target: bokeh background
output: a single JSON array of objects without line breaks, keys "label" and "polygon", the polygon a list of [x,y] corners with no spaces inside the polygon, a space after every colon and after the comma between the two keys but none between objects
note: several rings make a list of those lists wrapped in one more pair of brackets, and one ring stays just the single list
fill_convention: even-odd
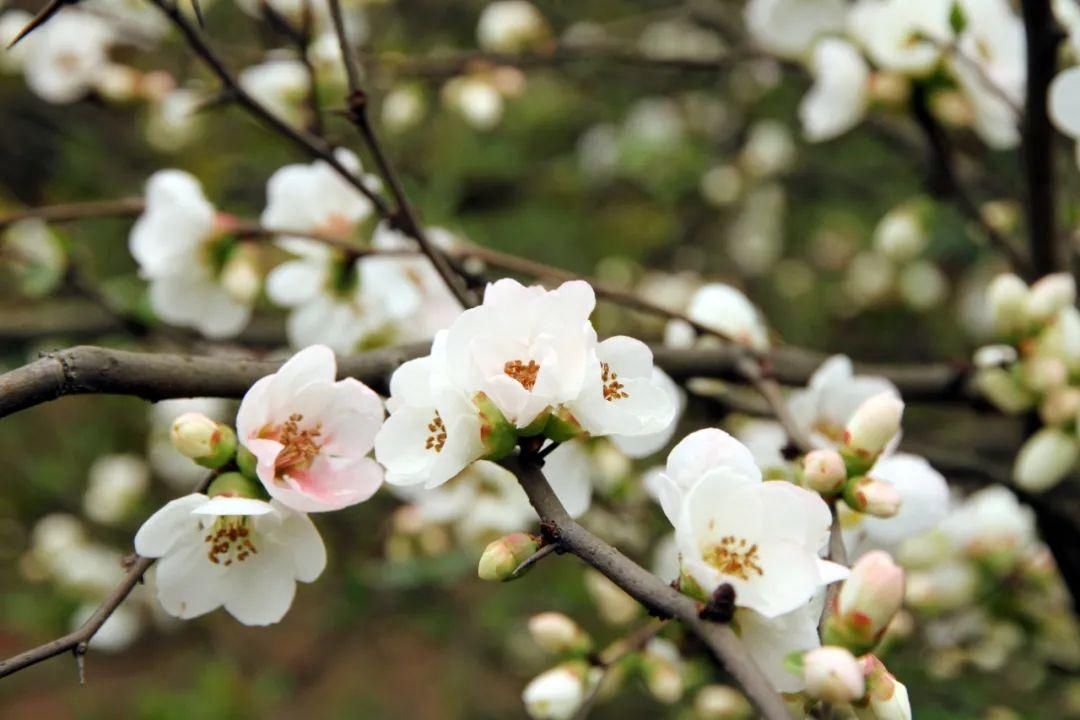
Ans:
[{"label": "bokeh background", "polygon": [[[807,145],[800,137],[795,108],[810,82],[804,73],[763,56],[736,56],[742,4],[612,0],[537,1],[556,39],[600,36],[643,57],[705,60],[700,67],[682,67],[594,58],[532,63],[521,71],[474,62],[464,73],[443,59],[476,50],[476,22],[484,1],[399,0],[363,6],[365,79],[380,135],[423,219],[487,246],[595,277],[677,308],[703,277],[742,287],[786,343],[863,359],[911,362],[964,359],[988,330],[978,291],[1002,264],[948,201],[934,197],[918,135],[901,114],[823,145]],[[382,492],[372,501],[317,520],[330,549],[329,569],[316,585],[302,586],[286,620],[271,629],[244,628],[222,612],[184,624],[161,617],[149,592],[133,598],[115,651],[91,648],[82,687],[72,658],[59,657],[0,682],[0,716],[14,718],[407,718],[420,720],[523,717],[520,689],[550,663],[524,633],[529,614],[556,608],[576,618],[601,644],[619,637],[644,617],[606,597],[574,558],[549,559],[520,582],[495,587],[474,578],[482,542],[462,542],[449,527],[412,528],[393,495]],[[115,580],[139,523],[186,482],[163,441],[162,412],[131,398],[77,397],[58,401],[0,420],[0,655],[7,656],[68,631],[81,610]],[[76,104],[50,105],[35,97],[17,72],[0,77],[0,209],[138,195],[151,172],[177,166],[195,174],[219,208],[256,218],[265,203],[265,181],[279,166],[306,159],[232,106],[199,112],[197,137],[179,148],[163,151],[152,142],[153,106],[92,95]],[[199,341],[158,336],[126,243],[131,219],[98,219],[54,227],[68,263],[35,294],[11,273],[0,283],[0,365],[15,368],[43,350],[85,342],[128,348],[221,352]],[[888,655],[888,665],[909,686],[918,718],[1051,718],[1080,714],[1075,627],[1048,629],[1005,607],[1009,639],[972,653],[1003,654],[982,666],[947,651],[964,640],[929,640],[917,630]],[[586,522],[647,565],[665,523],[641,489],[640,473],[655,461],[598,463],[598,490]],[[225,0],[206,6],[208,35],[233,67],[245,67],[286,44],[279,34]],[[1011,427],[947,407],[913,407],[904,423],[910,440],[1009,447]],[[144,71],[163,70],[211,93],[215,85],[186,48],[170,35],[153,49],[125,48],[117,59]],[[594,718],[691,718],[690,701],[665,706],[630,672],[622,693],[594,709]],[[897,261],[874,246],[875,229],[885,214],[900,206],[917,209],[928,237],[915,256]],[[964,162],[984,164],[985,196],[1018,196],[1016,154],[989,155],[960,132]],[[94,473],[139,475],[146,460],[146,489],[103,522],[92,491]],[[601,328],[659,341],[662,323],[604,304],[597,318]],[[281,313],[264,306],[245,352],[266,353],[284,345]],[[719,403],[693,401],[683,421],[684,430],[732,419]],[[446,85],[463,76],[490,86],[482,101],[461,100]],[[327,113],[328,137],[359,150],[360,141],[345,121]],[[42,562],[41,546],[74,533],[84,539],[62,547],[68,561]],[[150,326],[133,333],[102,307],[101,298]],[[323,100],[330,110],[343,107],[341,87],[326,83]],[[686,670],[690,688],[713,678],[698,661]],[[1003,202],[996,210],[1006,224],[1016,209]],[[436,58],[415,68],[402,58]]]}]

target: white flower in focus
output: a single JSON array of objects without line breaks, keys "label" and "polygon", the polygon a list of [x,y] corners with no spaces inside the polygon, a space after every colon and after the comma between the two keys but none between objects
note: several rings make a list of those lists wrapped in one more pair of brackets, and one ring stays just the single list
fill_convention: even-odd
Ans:
[{"label": "white flower in focus", "polygon": [[393,373],[390,383],[390,398],[387,404],[392,412],[375,438],[375,456],[386,469],[386,482],[396,485],[422,485],[432,488],[445,483],[487,452],[481,434],[483,418],[468,396],[450,384],[445,375],[445,333],[440,333],[433,344],[431,355],[406,362]]},{"label": "white flower in focus", "polygon": [[677,526],[686,494],[705,479],[737,476],[747,484],[761,483],[761,473],[750,450],[729,434],[716,428],[706,428],[689,434],[671,450],[664,470],[647,483],[652,489],[665,514],[673,525]]},{"label": "white flower in focus", "polygon": [[745,6],[744,17],[749,31],[755,42],[768,52],[790,59],[801,59],[810,53],[815,41],[819,36],[835,33],[843,29],[848,5],[842,0],[752,0]]},{"label": "white flower in focus", "polygon": [[819,447],[827,447],[843,442],[845,428],[860,406],[871,397],[887,392],[898,398],[899,393],[893,384],[884,377],[855,375],[851,360],[844,355],[836,355],[827,359],[812,375],[806,389],[793,392],[789,398],[788,403],[793,419],[803,432],[809,435],[813,443]]},{"label": "white flower in focus", "polygon": [[616,336],[597,344],[594,360],[590,364],[580,395],[566,406],[583,429],[592,436],[617,435],[629,437],[653,435],[664,431],[673,424],[676,408],[669,392],[656,377],[651,350],[641,341],[625,336]]},{"label": "white flower in focus", "polygon": [[674,434],[687,402],[686,393],[670,376],[658,367],[653,367],[651,384],[664,392],[675,409],[673,420],[662,429],[642,435],[613,435],[609,438],[618,450],[626,456],[635,459],[645,458],[661,450],[667,446]]},{"label": "white flower in focus", "polygon": [[496,0],[485,7],[479,19],[477,29],[477,37],[479,45],[483,49],[498,52],[519,52],[535,46],[548,38],[550,32],[546,21],[534,5],[526,0]]},{"label": "white flower in focus", "polygon": [[184,619],[194,618],[222,606],[239,621],[247,625],[266,625],[278,622],[288,610],[294,597],[296,581],[313,582],[322,572],[326,563],[325,546],[308,516],[290,510],[276,501],[267,502],[247,498],[191,494],[168,503],[145,522],[135,537],[135,551],[145,557],[158,558],[155,576],[159,601],[169,614]]},{"label": "white flower in focus", "polygon": [[515,281],[505,279],[488,285],[482,305],[463,312],[448,329],[446,339],[446,368],[451,384],[468,394],[484,393],[510,423],[525,429],[545,412],[577,399],[581,393],[596,356],[596,333],[589,319],[595,305],[594,290],[585,282],[571,281],[550,292],[538,286],[526,287]]},{"label": "white flower in focus", "polygon": [[336,362],[332,351],[324,346],[312,346],[296,354],[275,373],[261,379],[245,394],[237,415],[237,435],[240,443],[256,456],[258,475],[269,494],[290,508],[303,512],[335,510],[367,500],[379,487],[383,478],[382,468],[368,456],[384,416],[382,401],[369,387],[351,377],[336,381]]},{"label": "white flower in focus", "polygon": [[921,77],[931,72],[940,62],[944,45],[952,39],[950,16],[953,5],[953,0],[859,0],[848,13],[847,24],[849,34],[858,40],[874,63],[884,69]]},{"label": "white flower in focus", "polygon": [[777,691],[788,693],[799,692],[805,688],[803,676],[790,671],[787,659],[793,653],[801,653],[819,647],[818,625],[823,605],[823,594],[819,593],[813,600],[789,612],[774,618],[768,618],[752,610],[741,608],[736,611],[735,620],[740,638],[745,644],[748,652]]},{"label": "white flower in focus", "polygon": [[32,91],[47,102],[58,104],[70,103],[80,99],[93,87],[108,65],[108,50],[115,36],[107,22],[94,15],[69,8],[67,12],[59,13],[22,40],[20,44],[26,46],[21,54],[27,84]]},{"label": "white flower in focus", "polygon": [[88,485],[83,501],[84,512],[90,519],[103,524],[111,524],[122,520],[144,493],[149,481],[149,472],[146,463],[140,458],[134,455],[117,454],[101,456],[90,467]]},{"label": "white flower in focus", "polygon": [[1016,108],[1023,105],[1026,83],[1026,40],[1023,22],[1016,14],[1007,0],[960,0],[966,23],[957,41],[956,50],[951,59],[951,66],[960,86],[970,101],[975,114],[974,129],[992,149],[1014,148],[1020,141],[1019,124],[1020,120]]},{"label": "white flower in focus", "polygon": [[227,221],[220,220],[215,208],[205,197],[197,179],[180,170],[161,170],[150,177],[145,190],[145,210],[133,226],[129,240],[130,251],[139,265],[141,276],[150,281],[150,301],[155,313],[170,324],[195,328],[205,335],[214,338],[230,337],[240,332],[249,320],[254,297],[249,293],[239,297],[224,281],[231,264],[249,262],[243,248],[227,235]]},{"label": "white flower in focus", "polygon": [[259,64],[250,66],[240,72],[237,79],[242,89],[267,108],[277,117],[294,126],[303,125],[307,112],[303,102],[307,96],[309,84],[309,76],[305,65],[298,59],[282,57],[268,59]]},{"label": "white flower in focus", "polygon": [[[768,332],[758,311],[742,292],[726,284],[713,283],[700,287],[692,298],[686,313],[691,320],[718,332],[739,343],[760,351],[769,350]],[[665,344],[672,346],[685,346],[687,338],[693,338],[693,331],[685,322],[674,320],[669,322],[665,332]]]},{"label": "white flower in focus", "polygon": [[869,68],[861,54],[850,42],[837,38],[825,38],[815,46],[811,67],[816,82],[800,103],[799,112],[805,138],[811,142],[825,141],[843,134],[859,123],[863,117],[868,103],[868,91]]}]

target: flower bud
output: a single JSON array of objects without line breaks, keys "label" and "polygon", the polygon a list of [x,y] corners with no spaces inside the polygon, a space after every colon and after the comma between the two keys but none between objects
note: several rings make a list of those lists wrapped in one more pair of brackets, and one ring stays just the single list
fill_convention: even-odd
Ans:
[{"label": "flower bud", "polygon": [[701,688],[694,700],[694,713],[696,720],[750,720],[754,715],[752,707],[744,695],[734,688],[725,685],[713,684]]},{"label": "flower bud", "polygon": [[184,413],[175,419],[170,430],[170,438],[174,447],[182,454],[190,458],[200,465],[213,469],[221,467],[231,460],[236,450],[237,442],[235,432],[229,427],[199,413]]},{"label": "flower bud", "polygon": [[1062,272],[1046,275],[1031,286],[1026,305],[1027,316],[1035,322],[1042,323],[1049,321],[1058,311],[1075,303],[1076,299],[1076,289],[1075,282],[1071,274]]},{"label": "flower bud", "polygon": [[1021,365],[1023,382],[1033,391],[1043,393],[1064,385],[1068,378],[1068,369],[1063,360],[1056,357],[1038,356],[1027,359]]},{"label": "flower bud", "polygon": [[669,641],[658,638],[649,642],[642,656],[642,670],[646,685],[651,695],[661,703],[672,704],[679,701],[683,696],[685,685],[681,670],[681,659],[675,646]]},{"label": "flower bud", "polygon": [[981,347],[975,352],[973,360],[974,364],[977,368],[989,368],[998,367],[1016,362],[1018,358],[1017,350],[1012,345],[996,344]]},{"label": "flower bud", "polygon": [[866,686],[866,707],[857,709],[861,720],[911,720],[912,714],[906,687],[895,678],[875,656],[867,655],[860,659]]},{"label": "flower bud", "polygon": [[242,445],[239,445],[236,454],[236,464],[239,471],[248,477],[254,480],[258,479],[257,469],[258,463],[258,459],[252,452]]},{"label": "flower bud", "polygon": [[1042,401],[1039,410],[1040,417],[1045,425],[1062,425],[1075,421],[1080,413],[1080,388],[1069,386],[1052,389]]},{"label": "flower bud", "polygon": [[863,555],[854,566],[848,579],[844,582],[838,595],[835,612],[827,621],[825,638],[828,643],[845,647],[854,652],[865,652],[873,647],[902,605],[904,597],[904,572],[885,551],[876,550]]},{"label": "flower bud", "polygon": [[843,459],[839,452],[832,449],[820,449],[812,451],[805,456],[803,463],[803,481],[804,486],[823,495],[831,495],[837,493],[842,487],[847,478],[847,470]]},{"label": "flower bud", "polygon": [[876,249],[893,261],[899,263],[909,262],[919,255],[925,247],[927,236],[918,216],[915,211],[908,207],[900,207],[892,210],[884,216],[875,229],[873,238]]},{"label": "flower bud", "polygon": [[237,472],[228,472],[220,475],[211,482],[207,490],[207,495],[211,497],[222,496],[263,499],[267,497],[265,490],[261,483],[255,481]]},{"label": "flower bud", "polygon": [[566,615],[556,612],[546,612],[533,616],[528,623],[528,630],[535,643],[544,650],[553,654],[586,654],[592,649],[592,641],[588,634],[576,623]]},{"label": "flower bud", "polygon": [[570,720],[580,707],[586,697],[589,671],[584,663],[572,662],[554,667],[536,677],[525,687],[522,696],[528,715],[535,720]]},{"label": "flower bud", "polygon": [[995,277],[986,290],[990,316],[995,333],[1002,337],[1012,336],[1022,331],[1027,321],[1027,313],[1026,309],[1030,292],[1025,282],[1014,274],[1007,273]]},{"label": "flower bud", "polygon": [[473,402],[479,413],[481,421],[481,437],[485,453],[481,458],[496,461],[505,457],[512,453],[517,443],[517,429],[505,417],[501,411],[485,393],[479,392],[473,398]]},{"label": "flower bud", "polygon": [[478,575],[482,580],[497,581],[504,581],[515,579],[514,571],[519,565],[538,551],[540,547],[539,539],[535,536],[524,533],[512,533],[491,543],[485,548],[478,565]]},{"label": "flower bud", "polygon": [[852,479],[845,488],[843,495],[845,501],[852,509],[878,517],[887,518],[895,516],[899,511],[902,500],[900,493],[891,483],[865,476]]},{"label": "flower bud", "polygon": [[979,392],[990,402],[1005,413],[1017,414],[1027,411],[1035,405],[1035,398],[1031,392],[1019,382],[1014,374],[1003,368],[995,367],[977,371],[974,378],[974,383]]},{"label": "flower bud", "polygon": [[844,437],[846,447],[862,458],[874,458],[880,453],[899,431],[904,404],[894,393],[887,391],[873,396],[862,403],[848,422]]},{"label": "flower bud", "polygon": [[239,247],[232,253],[221,271],[220,282],[231,298],[240,303],[247,304],[254,302],[259,293],[261,285],[261,277],[256,260],[246,248]]},{"label": "flower bud", "polygon": [[1039,492],[1047,490],[1058,484],[1072,469],[1080,456],[1076,438],[1058,428],[1046,427],[1033,434],[1024,444],[1017,457],[1013,472],[1014,481],[1021,489],[1032,492]]},{"label": "flower bud", "polygon": [[550,415],[543,429],[544,435],[553,441],[561,443],[583,436],[585,432],[580,423],[567,408],[560,408]]},{"label": "flower bud", "polygon": [[550,36],[550,30],[545,19],[535,6],[525,0],[497,0],[488,5],[481,14],[477,29],[477,37],[480,46],[487,50],[501,52],[519,52],[544,43]]},{"label": "flower bud", "polygon": [[831,703],[849,703],[862,698],[866,690],[862,667],[857,659],[846,649],[833,646],[825,646],[807,652],[803,657],[802,665],[807,694],[814,698]]},{"label": "flower bud", "polygon": [[868,84],[868,90],[871,100],[890,106],[896,106],[905,103],[910,93],[911,82],[908,77],[900,73],[888,71],[878,71],[871,74]]}]

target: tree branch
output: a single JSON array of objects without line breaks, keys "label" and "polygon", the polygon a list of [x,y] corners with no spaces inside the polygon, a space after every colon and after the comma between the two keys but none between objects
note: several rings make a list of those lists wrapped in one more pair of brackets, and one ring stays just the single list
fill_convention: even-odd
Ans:
[{"label": "tree branch", "polygon": [[[21,670],[68,651],[73,651],[80,664],[80,677],[82,673],[82,657],[87,652],[88,644],[113,613],[141,581],[145,573],[156,559],[133,555],[134,559],[123,579],[86,621],[83,625],[76,630],[58,639],[24,652],[0,662],[0,679]],[[217,473],[210,473],[191,491],[198,494],[205,491]]]},{"label": "tree branch", "polygon": [[[0,418],[63,396],[87,394],[112,394],[133,396],[152,401],[191,397],[241,397],[256,380],[277,370],[282,361],[156,353],[141,353],[90,346],[79,346],[48,353],[33,362],[0,375]],[[952,399],[963,384],[964,374],[948,365],[900,366],[856,364],[857,373],[882,375],[892,380],[906,398]],[[693,377],[713,378],[741,382],[745,380],[736,365],[744,360],[742,355],[724,348],[676,349],[653,347],[655,362],[677,381]],[[388,376],[404,362],[430,352],[426,342],[373,350],[339,358],[339,377],[355,377],[385,395]],[[782,348],[769,360],[776,379],[799,385],[805,384],[824,357],[804,351],[787,352]]]},{"label": "tree branch", "polygon": [[360,132],[392,194],[396,204],[396,211],[389,217],[389,221],[415,239],[423,253],[427,256],[446,285],[465,309],[476,305],[462,279],[439,249],[432,243],[410,204],[398,177],[375,133],[367,112],[368,98],[359,85],[359,74],[352,47],[348,40],[339,0],[328,0],[335,30],[346,71],[348,90],[346,115]]},{"label": "tree branch", "polygon": [[1027,75],[1024,120],[1022,126],[1022,152],[1027,188],[1027,224],[1033,269],[1036,276],[1042,276],[1065,266],[1056,232],[1056,208],[1054,192],[1055,174],[1054,156],[1052,150],[1054,131],[1049,119],[1047,106],[1048,88],[1056,72],[1058,45],[1061,37],[1055,23],[1049,0],[1023,0],[1021,4],[1025,29],[1027,49]]},{"label": "tree branch", "polygon": [[543,522],[549,525],[563,549],[575,555],[600,572],[641,603],[651,612],[676,618],[706,645],[717,662],[731,674],[766,720],[788,720],[789,715],[782,700],[749,654],[742,642],[729,626],[701,620],[697,603],[674,589],[581,526],[570,517],[546,481],[540,468],[525,458],[513,456],[503,461],[503,465],[517,476],[531,503]]}]

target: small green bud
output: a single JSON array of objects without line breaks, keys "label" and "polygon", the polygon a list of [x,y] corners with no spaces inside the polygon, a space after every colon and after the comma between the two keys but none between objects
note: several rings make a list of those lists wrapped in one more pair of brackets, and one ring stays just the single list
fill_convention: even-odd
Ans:
[{"label": "small green bud", "polygon": [[239,470],[247,477],[253,480],[258,480],[257,469],[257,458],[252,452],[242,445],[237,448],[236,457],[236,463]]},{"label": "small green bud", "polygon": [[558,412],[553,412],[548,420],[543,432],[551,441],[563,443],[585,435],[584,429],[570,411],[565,408],[559,408]]},{"label": "small green bud", "polygon": [[497,581],[505,581],[517,578],[513,574],[515,569],[522,563],[537,552],[540,547],[540,539],[533,535],[518,532],[510,534],[491,543],[485,548],[478,565],[478,575],[482,580]]},{"label": "small green bud", "polygon": [[228,472],[220,475],[211,482],[207,491],[208,496],[213,497],[222,495],[226,496],[259,499],[268,499],[268,495],[261,483],[253,480],[238,472]]},{"label": "small green bud", "polygon": [[497,461],[511,454],[516,446],[518,433],[516,428],[505,417],[499,409],[486,394],[481,392],[476,394],[473,398],[474,405],[479,411],[481,419],[481,437],[485,452],[481,459]]},{"label": "small green bud", "polygon": [[170,429],[170,438],[174,447],[181,453],[204,467],[214,469],[222,467],[233,458],[237,445],[237,439],[234,431],[229,427],[199,413],[185,413],[176,418]]}]

